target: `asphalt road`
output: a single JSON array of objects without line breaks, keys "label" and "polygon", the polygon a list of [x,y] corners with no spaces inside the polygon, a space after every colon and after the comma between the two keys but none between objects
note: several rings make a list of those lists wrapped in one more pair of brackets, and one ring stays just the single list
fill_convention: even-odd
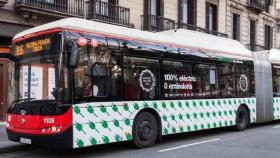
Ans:
[{"label": "asphalt road", "polygon": [[35,158],[64,157],[95,158],[150,158],[148,157],[157,158],[280,158],[280,121],[268,124],[254,126],[245,131],[241,132],[234,131],[232,128],[227,128],[211,130],[200,132],[189,133],[164,137],[163,141],[148,149],[134,149],[129,142],[106,145],[76,150],[66,150],[48,149],[28,146],[24,145],[18,146],[15,149],[8,152],[0,153],[0,158],[11,158],[15,157],[26,158],[34,157]]}]

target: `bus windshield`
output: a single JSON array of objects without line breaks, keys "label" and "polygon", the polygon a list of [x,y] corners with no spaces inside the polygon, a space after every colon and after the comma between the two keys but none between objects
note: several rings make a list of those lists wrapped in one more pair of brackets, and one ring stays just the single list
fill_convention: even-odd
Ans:
[{"label": "bus windshield", "polygon": [[54,90],[58,88],[55,82],[58,77],[57,75],[58,67],[57,62],[58,64],[58,55],[39,55],[41,56],[36,56],[28,58],[24,58],[20,63],[19,87],[19,89],[20,99],[33,98],[37,100],[48,99],[55,99],[56,97],[55,92]]},{"label": "bus windshield", "polygon": [[[68,94],[69,91],[67,79],[67,65],[64,60],[67,55],[60,52],[58,46],[59,48],[58,40],[59,38],[57,34],[42,37],[38,37],[34,38],[18,43],[14,46],[15,50],[15,54],[19,56],[18,73],[16,80],[18,82],[17,86],[19,97],[19,99],[24,99],[47,100],[56,100],[64,102],[67,102]],[[56,42],[56,44],[53,43]]]}]

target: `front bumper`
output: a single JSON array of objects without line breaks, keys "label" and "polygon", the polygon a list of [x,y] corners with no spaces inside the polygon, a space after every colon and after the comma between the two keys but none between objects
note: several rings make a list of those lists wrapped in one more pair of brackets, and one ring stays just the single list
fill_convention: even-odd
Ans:
[{"label": "front bumper", "polygon": [[61,148],[72,149],[73,147],[73,128],[71,127],[61,133],[53,135],[33,135],[21,133],[17,133],[12,131],[8,129],[6,129],[8,137],[9,140],[17,142],[20,142],[20,138],[24,138],[31,139],[31,144],[34,145],[42,146],[52,148]]}]

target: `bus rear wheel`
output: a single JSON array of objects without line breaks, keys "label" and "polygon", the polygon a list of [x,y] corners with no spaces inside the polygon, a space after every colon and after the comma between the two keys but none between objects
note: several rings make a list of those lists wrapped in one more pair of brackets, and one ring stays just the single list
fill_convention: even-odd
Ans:
[{"label": "bus rear wheel", "polygon": [[151,146],[156,142],[158,135],[158,130],[159,130],[157,121],[154,115],[148,112],[143,112],[139,114],[134,121],[132,135],[133,133],[133,142],[136,148],[146,148]]},{"label": "bus rear wheel", "polygon": [[236,114],[236,130],[241,131],[245,130],[249,125],[249,120],[250,118],[248,110],[243,106],[240,106],[237,111]]}]

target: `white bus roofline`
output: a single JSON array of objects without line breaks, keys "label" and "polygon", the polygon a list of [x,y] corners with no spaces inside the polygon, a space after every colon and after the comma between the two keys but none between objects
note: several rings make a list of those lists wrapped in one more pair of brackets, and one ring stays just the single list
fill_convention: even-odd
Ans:
[{"label": "white bus roofline", "polygon": [[14,38],[13,40],[28,36],[32,34],[44,31],[58,28],[65,29],[70,29],[100,34],[104,34],[119,37],[138,40],[163,44],[170,45],[178,46],[186,48],[192,48],[200,50],[207,52],[207,51],[212,52],[217,56],[222,56],[235,58],[239,59],[243,59],[252,60],[251,50],[249,50],[243,45],[238,41],[213,35],[208,34],[190,30],[183,29],[173,30],[156,33],[135,29],[114,25],[93,21],[77,18],[66,18],[29,29],[18,34]]},{"label": "white bus roofline", "polygon": [[272,50],[268,51],[268,58],[271,63],[276,64],[280,64],[280,49],[270,49]]}]

